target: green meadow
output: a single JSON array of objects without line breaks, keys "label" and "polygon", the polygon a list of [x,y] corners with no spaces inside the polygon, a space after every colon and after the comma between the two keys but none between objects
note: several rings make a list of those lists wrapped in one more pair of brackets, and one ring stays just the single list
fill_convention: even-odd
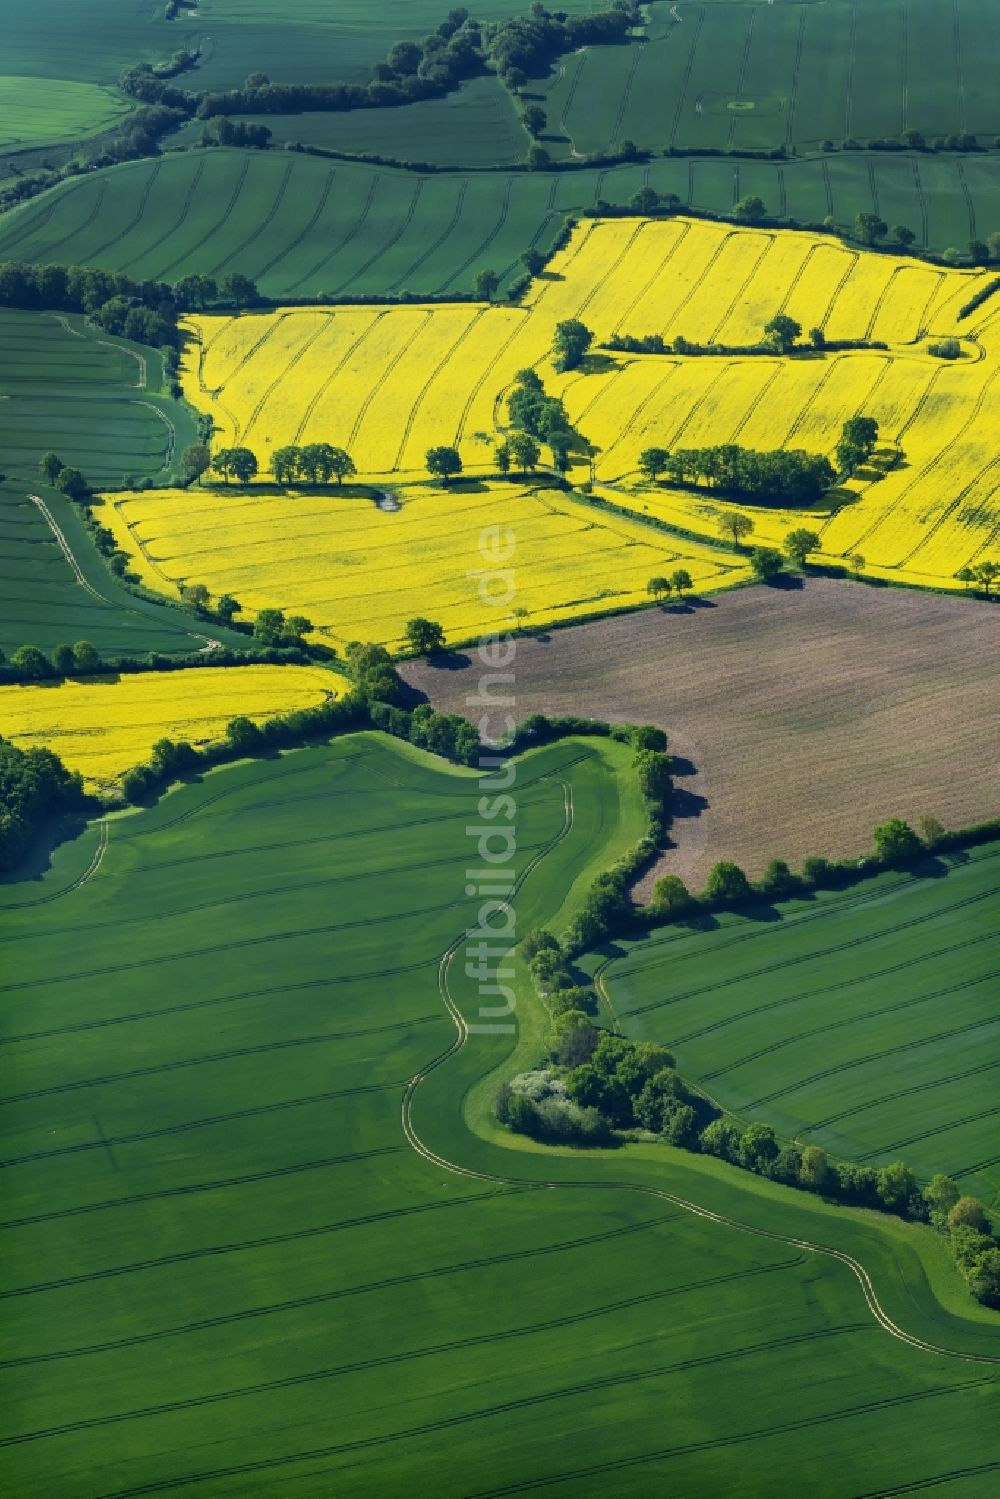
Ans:
[{"label": "green meadow", "polygon": [[[947,1483],[973,1494],[996,1464],[997,1338],[988,1321],[946,1310],[930,1288],[948,1281],[930,1232],[839,1210],[658,1145],[581,1153],[510,1147],[479,1109],[515,1044],[531,1048],[538,1020],[522,991],[519,1036],[471,1033],[461,1046],[448,1007],[475,1023],[480,997],[455,946],[477,911],[465,892],[479,782],[376,734],[226,769],[172,792],[154,808],[109,820],[107,850],[93,873],[99,826],[57,850],[45,874],[3,889],[4,1208],[1,1472],[7,1492],[58,1496],[460,1493],[481,1496],[540,1491],[760,1495],[779,1471],[786,1490],[835,1496]],[[564,920],[635,825],[621,747],[567,740],[518,762],[516,904],[523,924]],[[913,1335],[983,1362],[913,1347],[874,1318],[851,1267],[822,1246],[859,1258],[888,1315]]]}]

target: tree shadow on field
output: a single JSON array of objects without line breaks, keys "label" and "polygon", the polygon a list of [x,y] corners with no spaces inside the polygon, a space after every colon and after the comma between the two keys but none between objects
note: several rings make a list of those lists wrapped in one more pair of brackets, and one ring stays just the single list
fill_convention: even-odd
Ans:
[{"label": "tree shadow on field", "polygon": [[56,850],[64,844],[75,841],[87,830],[88,820],[84,814],[75,814],[64,817],[52,819],[31,841],[24,857],[13,869],[0,870],[0,889],[39,881],[52,869],[52,857]]},{"label": "tree shadow on field", "polygon": [[798,574],[779,573],[778,575],[766,581],[766,586],[778,591],[787,592],[798,591],[804,589],[804,578]]},{"label": "tree shadow on field", "polygon": [[948,864],[933,853],[925,857],[919,859],[910,866],[910,871],[914,877],[928,879],[942,879],[950,872]]},{"label": "tree shadow on field", "polygon": [[[671,812],[673,821],[697,819],[710,805],[709,800],[704,796],[683,787],[675,786],[671,800]],[[680,772],[675,770],[675,774],[694,773],[692,772]]]},{"label": "tree shadow on field", "polygon": [[463,652],[454,650],[445,650],[426,656],[426,664],[435,670],[456,671],[465,669],[473,664],[470,656]]}]

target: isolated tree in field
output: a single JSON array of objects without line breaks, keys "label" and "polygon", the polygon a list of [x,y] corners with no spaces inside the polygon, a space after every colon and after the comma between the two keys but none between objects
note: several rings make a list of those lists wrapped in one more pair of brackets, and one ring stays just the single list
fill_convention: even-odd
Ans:
[{"label": "isolated tree in field", "polygon": [[59,472],[55,481],[55,487],[67,495],[70,499],[80,502],[87,500],[90,496],[90,488],[80,469],[69,467],[63,467]]},{"label": "isolated tree in field", "polygon": [[64,466],[62,460],[51,450],[42,455],[39,461],[39,469],[42,476],[50,485],[54,484]]},{"label": "isolated tree in field", "polygon": [[873,831],[873,838],[876,854],[883,863],[890,864],[911,860],[923,852],[923,845],[917,834],[909,824],[898,818],[891,818],[885,823],[876,827]]},{"label": "isolated tree in field", "polygon": [[894,225],[891,232],[894,239],[898,244],[905,247],[913,243],[916,237],[914,231],[907,226],[900,224]]},{"label": "isolated tree in field", "polygon": [[533,103],[525,106],[521,112],[521,120],[524,127],[533,138],[537,138],[545,128],[547,121],[546,112],[538,105]]},{"label": "isolated tree in field", "polygon": [[877,443],[879,428],[877,420],[869,417],[858,416],[848,419],[843,425],[841,436],[836,449],[836,458],[841,469],[850,475],[870,457]]},{"label": "isolated tree in field", "polygon": [[208,275],[192,274],[182,278],[174,285],[174,296],[179,306],[187,310],[202,310],[218,297],[218,287],[216,281]]},{"label": "isolated tree in field", "polygon": [[750,882],[741,867],[731,861],[718,861],[710,872],[706,884],[705,893],[708,898],[721,904],[732,904],[748,899],[752,893]]},{"label": "isolated tree in field", "polygon": [[876,213],[869,210],[858,214],[855,219],[855,237],[865,244],[870,246],[875,244],[888,233],[888,227],[883,219]]},{"label": "isolated tree in field", "polygon": [[32,645],[23,645],[14,652],[11,658],[11,664],[20,675],[27,679],[42,679],[51,675],[51,667],[48,659],[40,649]]},{"label": "isolated tree in field", "polygon": [[670,455],[666,449],[659,447],[650,447],[639,453],[638,466],[644,477],[651,481],[656,481],[667,465]]},{"label": "isolated tree in field", "polygon": [[753,532],[754,526],[752,518],[739,512],[727,511],[720,515],[718,519],[718,525],[722,534],[729,537],[735,546],[740,544],[744,538]]},{"label": "isolated tree in field", "polygon": [[202,583],[195,582],[183,586],[181,590],[184,600],[199,612],[207,610],[210,600],[210,594],[207,586]]},{"label": "isolated tree in field", "polygon": [[231,594],[225,593],[217,600],[214,613],[228,625],[241,608],[239,603]]},{"label": "isolated tree in field", "polygon": [[802,332],[801,324],[786,314],[777,314],[764,325],[764,333],[767,340],[774,348],[784,354],[789,352]]},{"label": "isolated tree in field", "polygon": [[766,207],[762,199],[756,195],[749,195],[744,197],[735,204],[734,211],[735,216],[742,221],[751,223],[758,222],[766,216]]},{"label": "isolated tree in field", "polygon": [[513,462],[522,473],[526,474],[537,467],[540,456],[540,446],[529,433],[521,431],[513,431],[508,441],[508,445]]},{"label": "isolated tree in field", "polygon": [[750,566],[754,575],[759,581],[768,582],[773,581],[783,570],[784,560],[780,551],[775,548],[767,547],[754,547],[750,555]]},{"label": "isolated tree in field", "polygon": [[989,560],[974,565],[973,570],[977,581],[982,587],[987,597],[990,597],[993,585],[1000,574],[1000,563]]},{"label": "isolated tree in field", "polygon": [[648,582],[646,586],[646,592],[658,602],[665,596],[669,595],[671,591],[671,585],[668,579],[663,576],[653,576]]},{"label": "isolated tree in field", "polygon": [[190,445],[184,448],[180,457],[181,472],[186,482],[191,483],[195,478],[200,479],[204,472],[209,468],[211,461],[210,449],[207,444],[199,442]]},{"label": "isolated tree in field", "polygon": [[847,561],[853,571],[855,578],[860,578],[866,564],[866,559],[864,555],[859,552],[854,552],[847,557]]},{"label": "isolated tree in field", "polygon": [[786,555],[800,566],[804,566],[807,556],[818,549],[820,540],[819,535],[815,532],[806,528],[797,528],[787,534],[783,544]]},{"label": "isolated tree in field", "polygon": [[248,277],[240,273],[233,272],[228,274],[222,279],[219,289],[221,297],[225,302],[230,303],[240,308],[250,305],[258,300],[258,292],[255,282]]},{"label": "isolated tree in field", "polygon": [[86,674],[95,672],[100,665],[100,656],[95,646],[90,641],[82,640],[74,643],[73,650],[75,669],[78,673]]},{"label": "isolated tree in field", "polygon": [[417,654],[424,655],[436,654],[445,648],[444,630],[441,624],[423,617],[417,617],[407,622],[405,629],[405,637],[408,647]]},{"label": "isolated tree in field", "polygon": [[538,249],[530,248],[521,254],[520,258],[530,276],[537,276],[545,266],[545,257]]},{"label": "isolated tree in field", "polygon": [[446,484],[454,477],[462,472],[462,461],[457,449],[450,446],[441,445],[433,447],[427,450],[425,461],[429,473],[434,477],[442,479]]},{"label": "isolated tree in field", "polygon": [[495,449],[495,459],[498,470],[502,476],[506,477],[510,472],[512,459],[509,442],[505,441],[498,444]]},{"label": "isolated tree in field", "polygon": [[594,335],[583,323],[573,318],[557,323],[553,351],[554,362],[558,371],[566,371],[577,367],[590,347]]},{"label": "isolated tree in field", "polygon": [[684,593],[691,591],[694,585],[690,574],[686,569],[680,568],[674,571],[671,575],[670,581],[674,590],[675,590],[679,597],[683,597]]},{"label": "isolated tree in field", "polygon": [[478,299],[491,302],[499,286],[500,279],[497,273],[491,269],[482,269],[476,275],[474,283],[475,294]]}]

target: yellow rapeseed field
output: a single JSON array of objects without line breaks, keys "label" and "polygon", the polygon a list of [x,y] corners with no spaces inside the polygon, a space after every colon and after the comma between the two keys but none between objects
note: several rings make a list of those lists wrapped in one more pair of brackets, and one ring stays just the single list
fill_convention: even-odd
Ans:
[{"label": "yellow rapeseed field", "polygon": [[128,769],[146,759],[157,739],[187,740],[196,746],[221,737],[229,720],[243,714],[257,720],[316,705],[350,687],[346,679],[319,667],[261,665],[225,668],[208,667],[68,681],[58,684],[27,684],[0,687],[0,733],[25,749],[43,745],[55,751],[70,769],[80,771],[92,785],[107,786]]},{"label": "yellow rapeseed field", "polygon": [[[517,370],[535,367],[595,452],[595,477],[617,503],[660,516],[684,530],[709,534],[726,506],[706,494],[643,485],[636,465],[642,448],[738,443],[751,448],[799,447],[832,455],[844,420],[861,412],[880,421],[879,469],[852,480],[811,524],[822,528],[823,555],[832,561],[863,552],[868,573],[955,587],[954,573],[992,548],[1000,519],[989,429],[997,423],[1000,320],[991,302],[959,324],[958,309],[984,282],[988,272],[931,267],[916,260],[855,250],[821,235],[701,222],[679,216],[660,221],[621,219],[583,223],[518,306],[458,305],[307,309],[188,319],[193,338],[183,371],[184,392],[216,421],[218,445],[245,443],[256,452],[265,478],[274,448],[291,442],[326,441],[348,448],[362,478],[398,484],[422,477],[425,451],[438,443],[458,446],[467,473],[488,475],[506,414],[505,399]],[[769,355],[667,356],[602,353],[598,346],[614,334],[681,336],[698,343],[753,344],[777,311],[824,331],[827,340],[874,339],[886,350],[828,350],[792,359]],[[192,538],[170,554],[166,575],[209,582],[254,600],[296,604],[275,556],[262,568],[262,545],[206,550]],[[566,318],[580,318],[594,334],[594,349],[580,369],[557,375],[550,360],[555,326]],[[947,364],[928,354],[928,340],[962,335],[962,358]],[[348,612],[320,588],[325,625],[339,635]],[[762,508],[754,536],[777,536],[778,516]],[[631,592],[617,565],[602,581],[618,598]],[[570,569],[557,591],[592,603],[590,591],[576,588]],[[379,587],[381,558],[372,558],[366,584]],[[716,587],[743,572],[735,556],[736,570],[714,578]],[[441,615],[432,593],[419,612]],[[147,567],[160,566],[160,554],[150,545]],[[577,483],[589,475],[579,464],[571,473]]]},{"label": "yellow rapeseed field", "polygon": [[[519,621],[535,626],[646,603],[648,579],[683,566],[699,588],[715,588],[747,577],[746,559],[674,537],[557,491],[479,484],[472,488],[402,487],[395,496],[400,509],[386,511],[364,496],[259,493],[219,489],[149,492],[119,498],[108,508],[119,543],[130,551],[145,582],[162,590],[174,590],[180,580],[203,582],[213,594],[231,591],[249,616],[265,606],[306,614],[322,636],[338,645],[356,639],[400,646],[408,619],[424,614],[441,622],[450,641],[465,640]],[[480,536],[494,526],[513,537],[512,570],[516,595],[507,600],[499,586],[480,592]]]}]

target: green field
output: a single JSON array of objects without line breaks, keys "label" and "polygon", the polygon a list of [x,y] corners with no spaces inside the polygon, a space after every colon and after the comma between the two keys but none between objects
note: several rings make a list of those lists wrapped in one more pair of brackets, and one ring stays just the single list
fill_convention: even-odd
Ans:
[{"label": "green field", "polygon": [[[537,1489],[639,1495],[670,1485],[687,1494],[764,1495],[778,1471],[788,1492],[842,1496],[944,1480],[973,1495],[996,1465],[997,1368],[911,1348],[873,1320],[850,1266],[784,1240],[796,1230],[861,1255],[889,1312],[918,1334],[992,1360],[1000,1351],[990,1323],[948,1314],[931,1296],[908,1230],[896,1230],[769,1185],[748,1191],[737,1172],[656,1146],[585,1154],[510,1150],[470,1134],[460,1112],[468,1087],[508,1053],[509,1037],[477,1035],[448,1057],[455,1030],[441,1001],[442,955],[476,911],[463,894],[478,784],[373,735],[221,772],[126,820],[114,820],[98,873],[74,885],[94,860],[98,828],[60,849],[41,881],[6,887],[3,1043],[14,1064],[5,1089],[3,1476],[7,1492],[46,1495],[229,1494],[496,1495]],[[617,845],[618,797],[603,750],[570,741],[525,759],[518,777],[519,919],[547,917]],[[688,1211],[692,1199],[753,1227],[750,1233]],[[453,1003],[475,1004],[455,962]],[[414,1090],[406,1081],[446,1057]]]},{"label": "green field", "polygon": [[680,1069],[741,1118],[767,1120],[783,1135],[821,1144],[836,1156],[880,1164],[902,1157],[925,1180],[937,1171],[952,1175],[985,1201],[1000,1201],[997,1082],[1000,1071],[1000,1021],[997,1017],[996,905],[1000,886],[1000,850],[994,845],[959,855],[944,855],[926,875],[885,875],[846,892],[822,894],[760,917],[726,916],[706,931],[667,928],[628,948],[603,974],[611,1001],[627,1034],[660,1040],[676,1053]]},{"label": "green field", "polygon": [[[108,335],[79,316],[0,309],[0,448],[7,478],[0,486],[0,646],[7,653],[28,642],[46,650],[59,643],[88,639],[104,654],[160,652],[179,655],[202,648],[205,636],[182,613],[130,595],[111,575],[71,502],[39,481],[38,460],[43,452],[54,449],[66,465],[79,466],[92,484],[117,485],[124,475],[153,477],[170,470],[177,451],[196,436],[190,411],[161,393],[162,371],[158,352]],[[211,635],[245,647],[245,638],[212,624]],[[70,563],[52,527],[53,521],[74,559]],[[30,496],[42,497],[48,517]]]},{"label": "green field", "polygon": [[542,94],[549,117],[548,133],[563,151],[602,151],[630,138],[643,146],[694,149],[794,147],[814,151],[826,140],[868,140],[918,128],[926,137],[969,132],[989,144],[1000,129],[1000,108],[993,78],[1000,42],[1000,18],[993,0],[881,0],[863,5],[854,0],[826,0],[821,4],[750,4],[724,0],[672,7],[668,0],[652,0],[643,34],[626,47],[587,48],[559,62],[548,79],[531,82],[531,92]]},{"label": "green field", "polygon": [[476,272],[488,265],[510,279],[519,269],[518,256],[530,245],[551,245],[566,216],[602,199],[624,205],[645,182],[698,208],[726,213],[741,195],[759,192],[770,209],[805,222],[821,220],[828,212],[846,226],[861,207],[876,207],[911,224],[919,243],[941,249],[990,232],[1000,223],[1000,158],[870,157],[855,155],[782,164],[684,159],[557,173],[419,173],[284,153],[208,150],[138,161],[80,177],[4,216],[0,223],[0,258],[87,264],[169,282],[196,271],[217,275],[236,269],[255,278],[263,292],[275,298],[318,294],[382,295],[406,289],[423,295],[471,289]]},{"label": "green field", "polygon": [[150,478],[169,472],[178,449],[194,439],[193,415],[162,392],[161,358],[155,351],[107,335],[78,316],[0,309],[0,450],[8,473],[37,475],[38,457],[51,448],[67,463],[81,468],[92,483],[106,486],[118,484],[124,475]]}]

